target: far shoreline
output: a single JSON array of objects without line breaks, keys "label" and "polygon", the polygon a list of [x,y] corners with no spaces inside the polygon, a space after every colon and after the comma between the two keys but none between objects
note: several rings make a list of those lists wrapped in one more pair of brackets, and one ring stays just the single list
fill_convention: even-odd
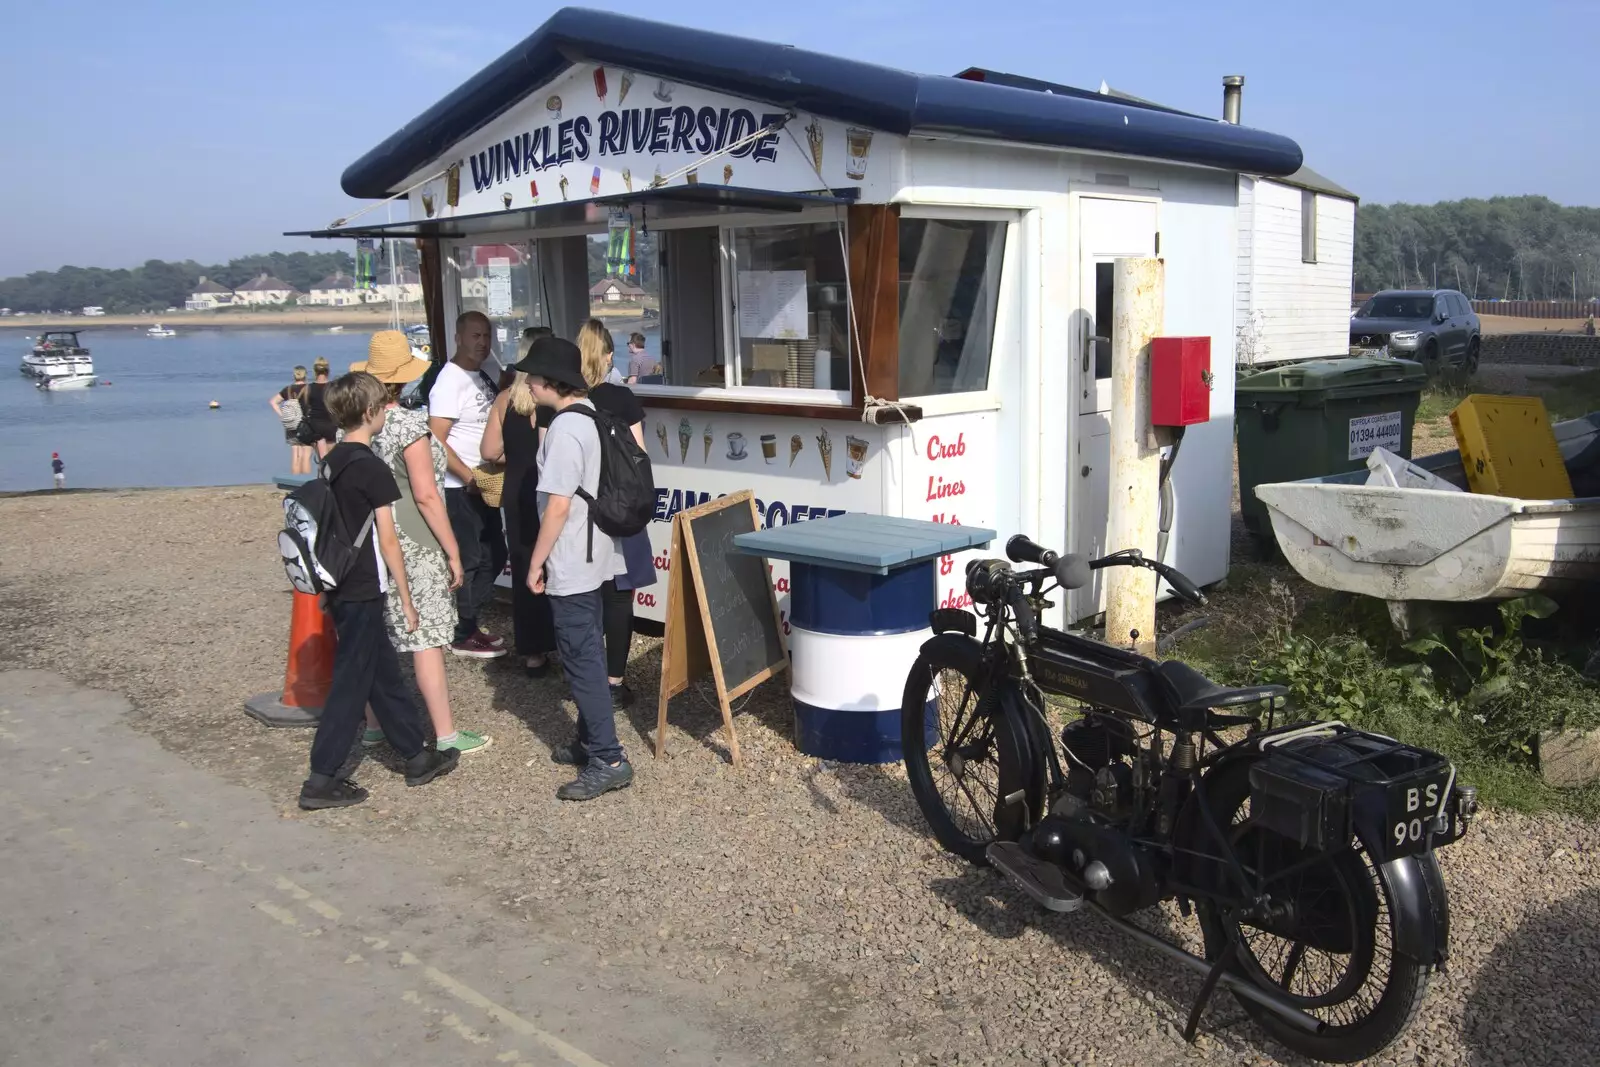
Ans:
[{"label": "far shoreline", "polygon": [[[215,312],[189,311],[166,314],[147,313],[94,316],[49,316],[30,314],[0,317],[0,329],[22,330],[36,333],[51,330],[74,330],[85,333],[107,328],[140,328],[161,324],[178,331],[241,328],[325,328],[334,326],[359,327],[374,330],[389,328],[393,321],[390,305],[375,305],[367,307],[333,308],[294,308],[282,310],[231,310]],[[400,317],[403,327],[426,322],[422,305],[402,305]]]}]

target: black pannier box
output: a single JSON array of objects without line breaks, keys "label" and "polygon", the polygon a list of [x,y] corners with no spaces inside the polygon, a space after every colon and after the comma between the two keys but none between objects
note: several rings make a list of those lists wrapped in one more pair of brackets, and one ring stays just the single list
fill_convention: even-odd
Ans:
[{"label": "black pannier box", "polygon": [[1251,788],[1251,820],[1254,825],[1273,831],[1307,848],[1322,850],[1341,847],[1351,839],[1348,780],[1319,768],[1276,756],[1271,756],[1254,764],[1249,773]]}]

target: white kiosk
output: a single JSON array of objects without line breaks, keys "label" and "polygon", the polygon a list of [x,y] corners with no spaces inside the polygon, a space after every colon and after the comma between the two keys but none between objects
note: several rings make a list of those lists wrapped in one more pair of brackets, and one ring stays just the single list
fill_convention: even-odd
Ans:
[{"label": "white kiosk", "polygon": [[[473,308],[490,314],[507,349],[523,326],[543,324],[568,337],[592,314],[611,324],[625,374],[631,334],[645,337],[639,385],[658,487],[657,566],[665,570],[670,517],[679,510],[738,489],[753,489],[768,527],[849,511],[976,525],[1094,556],[1122,546],[1106,545],[1113,260],[1158,255],[1165,261],[1165,334],[1211,338],[1211,421],[1190,428],[1174,466],[1165,559],[1202,584],[1222,579],[1229,563],[1237,174],[1286,175],[1300,167],[1301,150],[1285,137],[1096,94],[1049,92],[902,71],[771,44],[601,12],[564,8],[521,43],[349,167],[342,186],[353,197],[408,200],[410,222],[316,230],[318,237],[413,237],[419,241],[435,358],[446,358],[455,315]],[[1057,607],[1056,625],[1101,611],[1098,584]],[[962,604],[963,560],[940,560],[940,601]],[[658,588],[639,592],[640,621],[663,617]],[[781,563],[773,572],[781,598],[788,582]]]}]

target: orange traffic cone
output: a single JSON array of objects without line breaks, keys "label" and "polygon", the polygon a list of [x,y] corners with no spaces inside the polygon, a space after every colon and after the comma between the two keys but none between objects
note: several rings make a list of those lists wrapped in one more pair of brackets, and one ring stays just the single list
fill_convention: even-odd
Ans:
[{"label": "orange traffic cone", "polygon": [[290,637],[285,682],[281,695],[274,692],[258,694],[245,702],[246,713],[267,725],[276,727],[316,726],[331,684],[336,641],[332,619],[321,609],[318,596],[294,591]]}]

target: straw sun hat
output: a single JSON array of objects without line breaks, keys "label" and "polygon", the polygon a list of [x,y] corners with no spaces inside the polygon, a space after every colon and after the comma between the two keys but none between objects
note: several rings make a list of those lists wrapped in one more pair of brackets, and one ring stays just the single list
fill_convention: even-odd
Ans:
[{"label": "straw sun hat", "polygon": [[402,332],[395,330],[385,330],[374,334],[369,343],[369,354],[366,360],[352,363],[349,368],[351,373],[367,372],[387,384],[405,384],[422,377],[430,367],[430,361],[413,356],[410,346]]}]

